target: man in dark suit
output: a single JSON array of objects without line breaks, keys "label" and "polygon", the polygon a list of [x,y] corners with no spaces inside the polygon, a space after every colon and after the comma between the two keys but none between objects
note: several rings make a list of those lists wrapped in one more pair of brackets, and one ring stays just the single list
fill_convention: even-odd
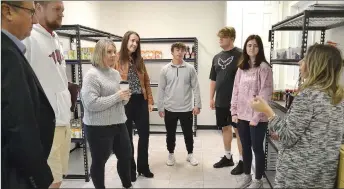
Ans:
[{"label": "man in dark suit", "polygon": [[55,125],[55,117],[54,112],[35,74],[24,56],[25,47],[20,41],[30,35],[33,24],[38,23],[35,14],[34,1],[1,1],[1,77],[2,81],[1,86],[1,147],[1,159],[2,163],[1,170],[1,188],[6,189],[29,189],[33,188],[46,189],[49,187],[53,180],[52,174],[47,162],[48,157],[51,149],[54,133]]}]

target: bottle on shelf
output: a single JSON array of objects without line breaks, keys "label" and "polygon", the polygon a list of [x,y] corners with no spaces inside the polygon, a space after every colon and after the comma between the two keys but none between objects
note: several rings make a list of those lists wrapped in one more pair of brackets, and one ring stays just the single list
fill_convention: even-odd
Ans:
[{"label": "bottle on shelf", "polygon": [[196,55],[195,48],[195,46],[192,46],[191,58],[190,56],[191,59],[195,59]]},{"label": "bottle on shelf", "polygon": [[290,89],[286,89],[286,90],[285,94],[286,93],[285,97],[286,95],[285,100],[286,104],[285,107],[288,107],[289,95],[290,95],[289,90]]},{"label": "bottle on shelf", "polygon": [[279,92],[279,101],[282,101],[283,99],[283,91],[281,89]]},{"label": "bottle on shelf", "polygon": [[189,46],[187,46],[186,49],[185,59],[190,59],[191,55]]},{"label": "bottle on shelf", "polygon": [[283,93],[283,95],[282,100],[285,101],[286,99],[286,95],[287,91],[286,89]]}]

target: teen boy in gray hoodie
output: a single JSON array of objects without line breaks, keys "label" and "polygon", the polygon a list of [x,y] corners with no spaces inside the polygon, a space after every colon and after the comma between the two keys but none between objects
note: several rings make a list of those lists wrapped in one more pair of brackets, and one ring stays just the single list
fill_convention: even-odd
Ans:
[{"label": "teen boy in gray hoodie", "polygon": [[[183,132],[186,146],[188,152],[187,161],[194,166],[198,165],[198,162],[193,155],[193,116],[200,114],[201,105],[200,90],[196,71],[193,65],[186,63],[183,59],[186,48],[185,44],[177,42],[171,46],[171,52],[173,57],[172,61],[161,69],[160,75],[160,79],[158,87],[158,109],[160,117],[164,117],[167,134],[167,148],[169,152],[167,163],[168,167],[175,164],[174,150],[175,146],[177,123],[179,119]],[[195,98],[195,106],[193,106],[192,90]]]}]

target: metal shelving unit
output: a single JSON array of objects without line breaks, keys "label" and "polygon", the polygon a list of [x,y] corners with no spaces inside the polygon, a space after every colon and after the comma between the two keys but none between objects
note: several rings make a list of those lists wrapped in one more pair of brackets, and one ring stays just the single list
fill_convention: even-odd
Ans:
[{"label": "metal shelving unit", "polygon": [[[189,62],[193,62],[197,73],[198,73],[198,39],[195,37],[184,37],[182,38],[141,38],[140,41],[141,44],[154,43],[158,44],[165,43],[165,44],[178,42],[189,43],[193,43],[195,48],[196,56],[195,54],[195,59],[186,59],[183,61]],[[167,63],[171,61],[171,59],[146,59],[144,60],[145,64],[150,63]],[[197,117],[195,114],[194,119],[194,129],[193,133],[196,138],[197,134]],[[150,131],[151,134],[166,134],[166,131]],[[158,87],[158,83],[151,83],[150,87]],[[149,125],[163,126],[163,124],[151,124]],[[155,108],[154,106],[153,111],[158,111],[156,107]],[[138,130],[134,129],[134,134],[136,134]],[[175,132],[178,134],[182,134],[182,132]],[[120,40],[119,40],[115,40],[113,41],[120,42]]]},{"label": "metal shelving unit", "polygon": [[[271,64],[288,65],[297,66],[299,61],[300,60],[286,59],[273,59],[274,41],[274,35],[276,31],[302,31],[302,42],[300,56],[301,60],[303,58],[307,50],[308,31],[321,31],[321,36],[320,43],[324,45],[325,39],[325,30],[332,29],[337,27],[344,26],[344,5],[332,5],[314,4],[309,9],[288,18],[272,26],[272,28],[269,32],[271,44],[271,48],[270,55]],[[274,187],[275,171],[278,151],[281,148],[279,142],[272,139],[269,134],[269,131],[267,131],[267,139],[265,143],[265,168],[266,170],[265,175],[269,183],[272,188]],[[272,101],[270,104],[274,110],[276,114],[280,116],[284,116],[287,112],[287,108],[282,106],[278,103]],[[300,85],[300,78],[299,83]]]},{"label": "metal shelving unit", "polygon": [[[90,64],[90,60],[81,60],[81,40],[96,42],[101,39],[108,38],[116,40],[121,39],[123,37],[106,32],[84,26],[80,25],[64,25],[56,30],[57,34],[62,37],[66,37],[70,39],[70,43],[75,42],[76,44],[76,48],[77,56],[76,60],[66,60],[66,64],[70,64],[72,71],[72,82],[75,83],[77,82],[81,89],[82,83],[82,64]],[[83,152],[84,162],[84,175],[79,175],[75,174],[66,175],[65,178],[70,179],[85,179],[86,182],[89,182],[89,178],[90,176],[89,171],[87,151],[87,144],[84,131],[84,125],[82,122],[83,114],[83,108],[82,104],[78,99],[77,103],[80,107],[80,119],[79,117],[78,108],[75,109],[74,116],[74,120],[71,120],[71,124],[76,121],[81,123],[80,125],[82,133],[82,138],[72,138],[71,141],[72,143],[76,143],[76,147],[71,150],[71,154],[76,148],[82,148]],[[77,76],[76,73],[76,64],[77,66]]]}]

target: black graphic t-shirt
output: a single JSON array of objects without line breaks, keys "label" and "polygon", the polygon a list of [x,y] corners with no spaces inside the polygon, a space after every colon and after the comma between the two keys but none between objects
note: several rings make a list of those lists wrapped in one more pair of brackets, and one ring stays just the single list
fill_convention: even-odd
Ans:
[{"label": "black graphic t-shirt", "polygon": [[210,79],[216,82],[215,107],[230,107],[235,76],[236,74],[238,62],[242,54],[242,49],[235,47],[229,51],[223,51],[214,56],[210,73]]}]

